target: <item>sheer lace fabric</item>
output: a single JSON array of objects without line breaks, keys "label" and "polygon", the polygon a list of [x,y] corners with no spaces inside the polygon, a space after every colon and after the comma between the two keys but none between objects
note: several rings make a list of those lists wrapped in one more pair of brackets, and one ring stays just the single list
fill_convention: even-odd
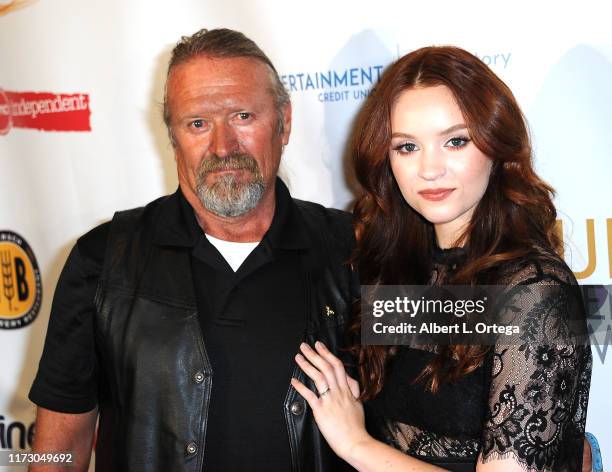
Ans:
[{"label": "sheer lace fabric", "polygon": [[[521,299],[520,311],[531,320],[538,339],[537,343],[527,334],[515,345],[493,345],[483,365],[455,384],[442,386],[435,395],[420,382],[413,381],[435,354],[435,348],[418,349],[401,347],[390,362],[384,388],[380,395],[366,405],[368,427],[375,436],[408,454],[453,469],[453,464],[458,464],[456,470],[466,470],[464,465],[500,459],[514,459],[525,471],[581,471],[582,448],[591,373],[591,347],[579,344],[564,323],[570,310],[582,310],[582,305],[572,302],[576,281],[570,270],[561,260],[536,260],[508,268],[496,284],[518,287],[536,284],[549,285],[550,289],[530,292],[536,296]],[[434,265],[432,283],[443,284],[447,274],[457,265],[458,255],[453,253],[439,259]],[[543,343],[549,334],[554,343]],[[574,312],[572,316],[585,316]]]}]

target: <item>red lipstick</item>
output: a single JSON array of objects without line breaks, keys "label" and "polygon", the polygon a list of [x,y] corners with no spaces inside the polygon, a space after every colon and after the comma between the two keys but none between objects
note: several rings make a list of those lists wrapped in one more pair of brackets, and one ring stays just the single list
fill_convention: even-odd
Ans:
[{"label": "red lipstick", "polygon": [[433,201],[439,201],[443,200],[449,196],[455,188],[436,188],[434,189],[425,189],[418,192],[422,197],[428,200]]}]

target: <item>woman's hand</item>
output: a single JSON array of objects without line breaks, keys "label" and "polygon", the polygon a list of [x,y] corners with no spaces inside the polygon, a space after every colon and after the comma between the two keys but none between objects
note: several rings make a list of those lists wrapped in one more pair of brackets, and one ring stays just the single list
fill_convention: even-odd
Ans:
[{"label": "woman's hand", "polygon": [[305,374],[313,380],[319,396],[294,377],[291,382],[292,386],[298,391],[311,407],[318,427],[330,446],[339,457],[347,459],[354,447],[372,439],[366,431],[363,406],[357,399],[359,395],[359,387],[357,381],[347,375],[343,363],[326,348],[322,342],[315,342],[315,351],[305,343],[301,344],[300,349],[302,353],[296,355],[295,360]]}]

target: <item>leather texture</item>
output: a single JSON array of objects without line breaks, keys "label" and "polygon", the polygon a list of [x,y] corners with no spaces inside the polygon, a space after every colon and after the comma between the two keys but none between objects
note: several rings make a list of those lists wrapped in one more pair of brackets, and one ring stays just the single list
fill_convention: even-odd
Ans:
[{"label": "leather texture", "polygon": [[[156,234],[164,224],[160,216],[171,204],[173,195],[156,200],[143,208],[117,213],[112,221],[103,271],[95,299],[96,313],[95,335],[100,366],[107,392],[100,400],[100,425],[96,455],[96,471],[203,471],[208,409],[215,377],[207,355],[199,323],[190,265],[190,249],[156,242]],[[320,340],[343,359],[348,341],[347,330],[354,300],[358,294],[358,285],[347,262],[354,244],[350,215],[342,211],[326,209],[317,204],[294,200],[311,242],[311,249],[304,255],[310,316],[303,340],[310,343]],[[353,470],[336,457],[320,434],[307,404],[291,386],[288,377],[284,410],[291,453],[293,471],[330,471]],[[293,374],[313,389],[312,384],[297,367]]]}]

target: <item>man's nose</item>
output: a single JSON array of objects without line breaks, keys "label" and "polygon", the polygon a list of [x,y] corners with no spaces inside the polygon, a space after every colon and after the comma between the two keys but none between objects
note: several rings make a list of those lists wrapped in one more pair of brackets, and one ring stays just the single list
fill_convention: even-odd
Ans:
[{"label": "man's nose", "polygon": [[441,153],[434,151],[426,151],[419,157],[421,157],[419,165],[419,176],[425,180],[435,180],[443,176],[446,172],[446,162],[445,157],[441,155]]},{"label": "man's nose", "polygon": [[238,142],[234,131],[231,126],[225,123],[219,123],[214,126],[209,147],[209,151],[220,157],[225,157],[238,149]]}]

